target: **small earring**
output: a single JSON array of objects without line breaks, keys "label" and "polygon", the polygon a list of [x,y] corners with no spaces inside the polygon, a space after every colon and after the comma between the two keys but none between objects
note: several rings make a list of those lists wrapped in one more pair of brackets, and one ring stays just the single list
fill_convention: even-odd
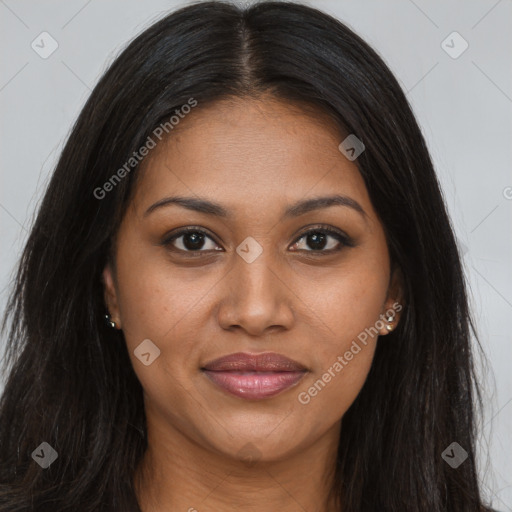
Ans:
[{"label": "small earring", "polygon": [[393,322],[394,318],[394,315],[389,315],[386,319],[386,320],[388,323],[385,327],[390,333],[394,328],[394,327],[391,322]]},{"label": "small earring", "polygon": [[104,317],[107,324],[108,325],[112,328],[114,329],[116,328],[116,324],[112,319],[110,314],[105,314],[105,316]]}]

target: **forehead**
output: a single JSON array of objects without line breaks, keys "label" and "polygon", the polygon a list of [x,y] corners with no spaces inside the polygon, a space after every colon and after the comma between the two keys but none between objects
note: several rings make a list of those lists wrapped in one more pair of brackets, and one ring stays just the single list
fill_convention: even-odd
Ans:
[{"label": "forehead", "polygon": [[225,198],[228,203],[255,203],[270,208],[278,202],[295,200],[304,196],[332,193],[333,189],[356,196],[358,201],[369,201],[364,183],[356,164],[346,159],[337,147],[346,135],[333,119],[321,110],[271,99],[254,99],[236,98],[205,105],[198,104],[191,113],[183,117],[173,131],[146,158],[141,167],[142,174],[137,189],[136,202],[145,204],[168,193],[184,193],[215,198]]}]

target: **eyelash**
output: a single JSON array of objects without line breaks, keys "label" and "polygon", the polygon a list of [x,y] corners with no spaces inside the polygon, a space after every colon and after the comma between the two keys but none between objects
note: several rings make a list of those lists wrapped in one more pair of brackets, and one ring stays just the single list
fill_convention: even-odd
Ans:
[{"label": "eyelash", "polygon": [[[292,245],[294,245],[302,239],[313,233],[319,233],[326,234],[333,237],[339,242],[341,246],[335,249],[321,250],[307,250],[299,249],[298,252],[312,253],[316,256],[320,256],[329,255],[341,251],[343,247],[354,247],[354,243],[352,239],[342,232],[324,225],[318,225],[313,228],[303,232],[296,238]],[[189,255],[189,257],[201,257],[206,253],[211,254],[212,251],[221,252],[216,250],[197,250],[197,251],[178,249],[172,247],[173,242],[182,236],[191,233],[197,233],[202,234],[209,238],[218,245],[216,241],[206,231],[197,227],[191,226],[179,230],[171,236],[165,237],[162,241],[161,245],[168,248],[174,252],[180,252]]]}]

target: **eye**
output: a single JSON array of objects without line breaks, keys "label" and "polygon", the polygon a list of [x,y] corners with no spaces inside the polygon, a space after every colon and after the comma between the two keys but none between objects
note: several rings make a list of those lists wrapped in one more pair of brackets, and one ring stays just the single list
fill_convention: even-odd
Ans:
[{"label": "eye", "polygon": [[[292,246],[292,251],[301,251],[318,253],[318,255],[329,254],[340,251],[344,246],[351,247],[355,246],[353,240],[344,233],[331,227],[323,226],[318,226],[305,232],[296,240]],[[223,251],[209,234],[202,229],[192,226],[181,229],[165,238],[161,244],[174,252],[189,253],[190,256],[199,256],[203,253],[214,251]],[[311,249],[304,249],[305,245],[311,247]]]},{"label": "eye", "polygon": [[194,227],[188,227],[178,231],[170,236],[165,238],[162,242],[163,245],[177,251],[188,252],[206,252],[214,250],[217,251],[221,250],[216,243],[204,230]]},{"label": "eye", "polygon": [[[330,253],[340,251],[344,246],[353,247],[354,245],[352,239],[342,232],[330,227],[322,226],[318,226],[314,229],[311,229],[301,235],[299,239],[292,245],[294,251],[299,250],[303,250],[307,252]],[[304,249],[305,245],[313,248],[310,250]]]}]

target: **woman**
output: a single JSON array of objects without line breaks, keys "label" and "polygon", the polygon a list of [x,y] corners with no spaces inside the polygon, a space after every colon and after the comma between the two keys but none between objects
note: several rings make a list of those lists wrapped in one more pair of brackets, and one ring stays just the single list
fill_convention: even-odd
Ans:
[{"label": "woman", "polygon": [[377,54],[344,24],[310,7],[270,1],[244,9],[221,2],[206,2],[181,9],[153,25],[129,45],[100,80],[76,122],[53,175],[22,256],[4,324],[8,326],[8,377],[0,408],[0,511],[228,511],[465,511],[486,511],[480,495],[474,451],[474,410],[480,399],[473,371],[469,337],[473,330],[457,246],[425,142],[398,82]]}]

